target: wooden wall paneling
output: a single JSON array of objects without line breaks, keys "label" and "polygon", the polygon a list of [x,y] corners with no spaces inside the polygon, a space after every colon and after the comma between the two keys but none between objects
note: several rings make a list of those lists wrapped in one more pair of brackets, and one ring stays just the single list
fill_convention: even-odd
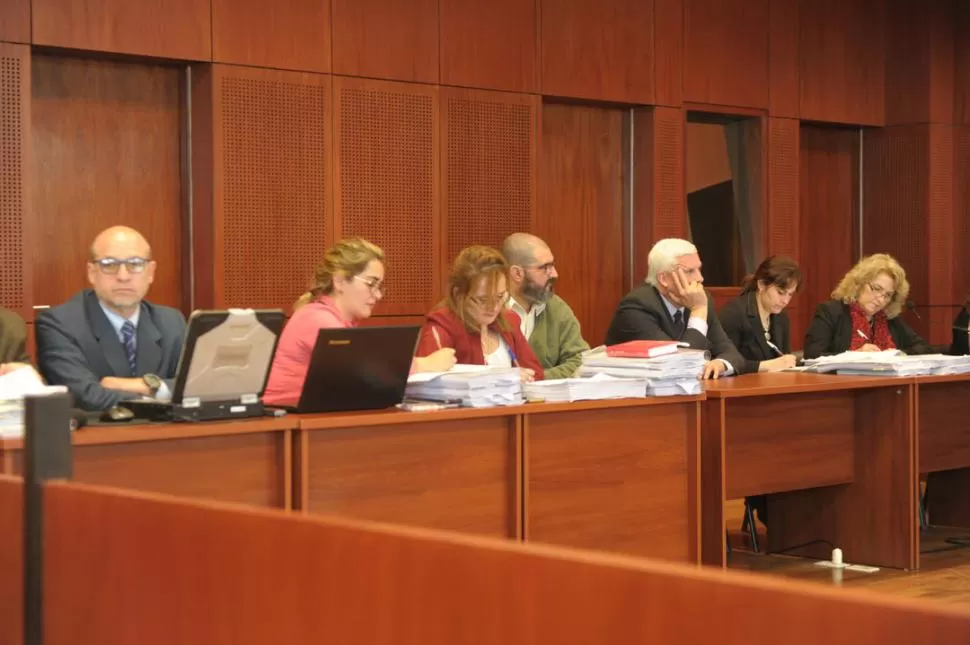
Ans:
[{"label": "wooden wall paneling", "polygon": [[623,201],[623,110],[560,104],[544,104],[542,119],[542,148],[540,170],[540,207],[536,215],[535,233],[547,241],[555,255],[560,278],[556,290],[570,305],[580,321],[584,337],[592,347],[603,343],[613,312],[626,291],[625,268],[620,260],[625,245]]},{"label": "wooden wall paneling", "polygon": [[768,59],[769,113],[773,116],[795,118],[799,117],[799,8],[800,0],[772,0],[769,4],[769,19],[768,30],[769,46]]},{"label": "wooden wall paneling", "polygon": [[970,3],[956,1],[954,12],[954,66],[955,70],[954,79],[954,123],[970,125]]},{"label": "wooden wall paneling", "polygon": [[439,79],[439,21],[438,0],[411,0],[405,3],[398,0],[332,0],[332,34],[333,70],[335,74],[429,83],[437,83]]},{"label": "wooden wall paneling", "polygon": [[[767,118],[767,180],[766,255],[784,255],[800,261],[799,173],[800,127],[798,119],[776,118]],[[814,311],[814,302],[806,302],[804,283],[788,309],[791,324],[790,335],[793,348],[797,349],[802,347],[805,328],[803,310]],[[804,276],[804,282],[813,281],[813,276]]]},{"label": "wooden wall paneling", "polygon": [[335,230],[338,237],[361,236],[381,246],[387,257],[387,294],[377,311],[383,315],[417,315],[425,313],[442,295],[440,268],[442,234],[439,195],[438,88],[428,86],[336,77],[334,81],[335,163]]},{"label": "wooden wall paneling", "polygon": [[683,86],[684,100],[703,104],[768,108],[769,34],[769,0],[736,0],[730,3],[719,0],[684,0],[684,35]]},{"label": "wooden wall paneling", "polygon": [[[212,65],[209,82],[199,85],[200,145],[211,149],[211,164],[202,150],[194,184],[205,190],[206,181],[212,185],[212,195],[203,194],[195,215],[198,230],[196,248],[198,282],[211,280],[211,306],[287,308],[307,288],[315,266],[333,238],[331,159],[330,77],[325,75],[220,65]],[[206,109],[212,115],[211,132],[205,133]]]},{"label": "wooden wall paneling", "polygon": [[445,239],[441,264],[444,275],[448,274],[454,259],[462,249],[470,245],[483,244],[500,248],[505,237],[514,232],[531,230],[535,218],[538,124],[541,100],[538,96],[441,87],[440,92],[441,138],[441,209]]},{"label": "wooden wall paneling", "polygon": [[[798,224],[798,259],[806,282],[797,299],[802,329],[806,329],[814,314],[816,305],[830,299],[831,292],[857,259],[858,179],[858,132],[854,130],[803,125],[799,134],[798,184],[799,189]],[[879,212],[878,206],[866,198],[866,213]],[[801,348],[803,339],[792,337],[793,346]],[[863,227],[866,240],[870,234],[868,221]],[[866,160],[870,159],[867,148]]]},{"label": "wooden wall paneling", "polygon": [[538,92],[537,4],[537,0],[491,0],[487,3],[476,0],[440,0],[440,66],[441,84],[522,92]]},{"label": "wooden wall paneling", "polygon": [[102,229],[115,225],[128,225],[138,230],[149,240],[158,268],[148,298],[153,302],[183,308],[182,263],[182,168],[183,70],[175,66],[35,55],[32,62],[32,91],[31,104],[33,163],[32,194],[36,243],[33,250],[34,305],[57,305],[88,285],[86,271],[90,243]]},{"label": "wooden wall paneling", "polygon": [[645,104],[654,103],[654,62],[652,57],[654,40],[654,0],[540,0],[541,91],[543,95]]},{"label": "wooden wall paneling", "polygon": [[[953,289],[950,302],[954,304],[962,304],[970,290],[970,183],[961,178],[970,177],[970,127],[959,125],[954,127],[954,160],[953,177],[958,179],[953,182],[954,200],[954,223],[952,234],[954,244]],[[951,317],[955,317],[957,311],[952,311]]]},{"label": "wooden wall paneling", "polygon": [[141,55],[184,60],[211,60],[210,0],[32,0],[32,44],[105,52]]},{"label": "wooden wall paneling", "polygon": [[[921,293],[914,290],[910,298],[917,306],[920,317],[915,319],[928,327],[929,341],[935,343],[949,343],[952,338],[952,321],[957,311],[936,306],[962,303],[962,300],[953,300],[954,278],[956,229],[954,196],[955,192],[955,146],[953,126],[946,124],[929,124],[928,129],[928,147],[927,218],[920,224],[926,227],[925,238],[927,242],[924,264],[926,268],[926,290]],[[970,177],[965,175],[961,183],[965,183]],[[929,305],[934,308],[919,307],[919,305]]]},{"label": "wooden wall paneling", "polygon": [[957,11],[957,5],[967,4],[956,0],[935,0],[926,6],[929,23],[929,109],[930,121],[942,123],[954,123],[954,116],[956,80],[955,75],[956,63],[955,59],[957,30],[954,21]]},{"label": "wooden wall paneling", "polygon": [[868,125],[883,125],[885,112],[885,95],[886,3],[881,0],[859,0],[852,2],[837,0],[801,1],[799,19],[800,92],[800,117],[809,120]]},{"label": "wooden wall paneling", "polygon": [[684,13],[683,0],[654,0],[654,31],[653,54],[655,82],[654,105],[679,107],[683,102]]},{"label": "wooden wall paneling", "polygon": [[0,306],[14,310],[27,320],[31,319],[33,263],[29,250],[33,248],[30,185],[32,169],[31,159],[30,116],[31,98],[30,94],[31,58],[29,46],[0,43],[0,269],[4,278],[0,281]]},{"label": "wooden wall paneling", "polygon": [[685,112],[680,109],[665,107],[636,109],[634,113],[633,142],[634,153],[633,164],[634,199],[633,218],[633,268],[634,282],[639,282],[647,275],[647,255],[652,245],[660,239],[671,237],[688,238],[685,181]]},{"label": "wooden wall paneling", "polygon": [[[926,222],[929,217],[929,178],[930,156],[929,125],[912,125],[888,127],[876,130],[866,130],[864,138],[864,210],[862,228],[863,254],[885,252],[895,257],[906,270],[911,289],[909,298],[920,305],[927,302],[930,259],[927,255],[928,243]],[[922,315],[922,320],[906,317],[922,335],[926,336],[928,317]]]},{"label": "wooden wall paneling", "polygon": [[0,6],[0,41],[26,44],[30,43],[30,0],[5,0]]},{"label": "wooden wall paneling", "polygon": [[330,71],[331,40],[329,0],[280,0],[270,3],[263,0],[212,0],[212,58],[213,62],[324,73]]}]

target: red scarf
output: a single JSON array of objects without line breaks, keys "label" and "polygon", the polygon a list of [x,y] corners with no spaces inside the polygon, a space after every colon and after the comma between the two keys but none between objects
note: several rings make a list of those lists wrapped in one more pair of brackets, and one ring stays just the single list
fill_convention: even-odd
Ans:
[{"label": "red scarf", "polygon": [[881,350],[895,349],[896,347],[889,330],[887,316],[882,310],[874,315],[871,325],[865,313],[857,303],[852,303],[850,307],[852,330],[849,350],[857,350],[867,343],[875,345]]}]

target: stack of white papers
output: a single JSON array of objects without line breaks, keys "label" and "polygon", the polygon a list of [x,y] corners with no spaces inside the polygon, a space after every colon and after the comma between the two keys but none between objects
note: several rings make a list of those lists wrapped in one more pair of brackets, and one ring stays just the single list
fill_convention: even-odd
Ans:
[{"label": "stack of white papers", "polygon": [[605,348],[601,347],[585,352],[579,376],[591,376],[602,374],[622,378],[647,379],[647,394],[655,396],[686,395],[699,394],[703,389],[699,378],[709,357],[709,353],[701,350],[681,349],[674,353],[652,358],[639,358],[611,357],[606,354]]},{"label": "stack of white papers", "polygon": [[931,374],[940,375],[950,375],[970,373],[970,356],[957,356],[938,354],[931,355],[922,355],[912,358],[917,358],[930,366]]},{"label": "stack of white papers", "polygon": [[14,370],[0,377],[0,437],[22,437],[24,433],[24,397],[30,395],[43,395],[55,393],[66,393],[67,389],[62,386],[47,386],[33,368],[27,367]]},{"label": "stack of white papers", "polygon": [[850,351],[835,355],[820,357],[811,361],[815,371],[822,373],[835,373],[847,375],[862,375],[909,376],[925,375],[933,373],[933,364],[920,356],[908,356],[897,350],[893,349],[879,352],[868,352]]},{"label": "stack of white papers", "polygon": [[588,378],[574,378],[547,380],[530,383],[523,386],[526,398],[533,400],[541,399],[547,402],[571,402],[583,400],[598,400],[628,398],[641,398],[647,396],[648,382],[646,378],[619,378],[600,373]]},{"label": "stack of white papers", "polygon": [[442,402],[458,401],[464,407],[489,407],[519,404],[524,403],[521,381],[521,372],[519,368],[498,368],[486,366],[458,364],[447,372],[423,373],[412,374],[409,378],[404,398]]}]

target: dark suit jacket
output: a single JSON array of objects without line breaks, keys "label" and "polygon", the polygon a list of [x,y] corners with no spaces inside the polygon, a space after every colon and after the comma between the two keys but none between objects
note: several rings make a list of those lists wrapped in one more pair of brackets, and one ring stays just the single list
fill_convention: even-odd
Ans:
[{"label": "dark suit jacket", "polygon": [[674,338],[673,320],[657,289],[647,283],[630,292],[620,303],[607,332],[606,345],[612,345],[634,340],[678,340],[688,343],[691,348],[710,351],[712,357],[724,360],[731,364],[737,374],[743,373],[745,362],[725,333],[716,315],[712,298],[708,293],[708,331],[707,336],[692,328],[688,328],[681,338]]},{"label": "dark suit jacket", "polygon": [[26,351],[26,341],[27,329],[24,320],[16,313],[7,309],[0,308],[0,363],[8,363],[12,362],[29,363],[30,359]]},{"label": "dark suit jacket", "polygon": [[963,355],[970,354],[970,341],[967,330],[970,325],[970,310],[964,308],[953,321],[953,341],[949,353],[953,355]]},{"label": "dark suit jacket", "polygon": [[[838,300],[831,300],[818,305],[812,322],[806,333],[803,356],[807,359],[848,351],[851,343],[852,325],[849,306]],[[888,321],[889,330],[897,349],[907,354],[924,354],[933,353],[933,348],[900,318],[896,317]]]},{"label": "dark suit jacket", "polygon": [[172,389],[185,331],[185,317],[177,310],[143,301],[140,309],[136,340],[136,374],[132,373],[127,361],[123,344],[101,308],[93,290],[84,290],[65,303],[39,314],[36,319],[38,365],[42,374],[51,385],[66,385],[74,396],[78,407],[90,410],[106,410],[124,399],[137,398],[137,395],[104,388],[100,384],[101,379],[109,376],[127,378],[152,373],[168,380],[168,387]]},{"label": "dark suit jacket", "polygon": [[[757,305],[756,292],[753,291],[735,298],[723,306],[719,315],[720,322],[726,334],[745,360],[745,373],[757,373],[762,361],[773,359],[779,355],[767,344],[761,323]],[[786,312],[769,316],[769,328],[772,341],[783,354],[790,354],[790,324]]]}]

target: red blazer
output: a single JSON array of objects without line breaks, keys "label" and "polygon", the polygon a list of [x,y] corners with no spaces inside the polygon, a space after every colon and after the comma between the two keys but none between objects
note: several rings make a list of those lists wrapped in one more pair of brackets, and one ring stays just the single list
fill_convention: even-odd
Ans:
[{"label": "red blazer", "polygon": [[[440,349],[431,327],[436,329],[442,347],[454,347],[458,363],[484,365],[485,361],[481,345],[481,335],[477,332],[470,332],[456,315],[447,308],[439,308],[429,313],[420,335],[416,356],[426,356]],[[497,323],[493,323],[490,329],[500,333],[506,344],[514,353],[518,366],[534,370],[536,380],[542,380],[544,373],[542,366],[528,342],[520,331],[520,318],[513,312],[506,310],[502,313],[512,329],[507,332],[499,330]]]}]

